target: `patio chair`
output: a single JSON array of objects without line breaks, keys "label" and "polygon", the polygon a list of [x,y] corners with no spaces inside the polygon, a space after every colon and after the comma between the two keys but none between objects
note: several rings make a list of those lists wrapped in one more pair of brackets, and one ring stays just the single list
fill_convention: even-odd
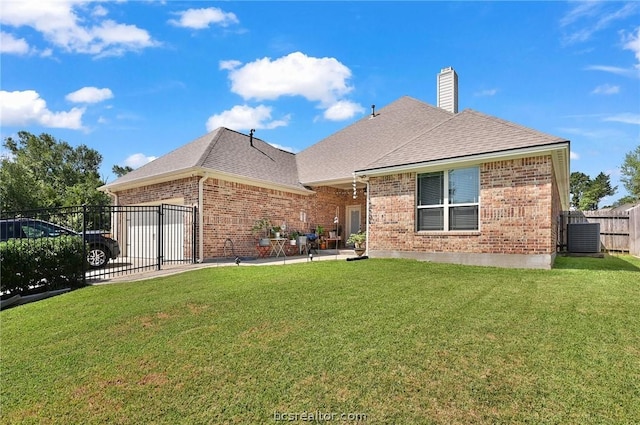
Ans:
[{"label": "patio chair", "polygon": [[307,245],[307,253],[312,253],[313,250],[317,255],[318,253],[318,246],[319,238],[317,234],[313,233],[308,233],[307,235],[306,233]]},{"label": "patio chair", "polygon": [[308,254],[308,245],[307,236],[298,236],[298,240],[297,242],[299,251],[299,255],[302,255],[303,253]]}]

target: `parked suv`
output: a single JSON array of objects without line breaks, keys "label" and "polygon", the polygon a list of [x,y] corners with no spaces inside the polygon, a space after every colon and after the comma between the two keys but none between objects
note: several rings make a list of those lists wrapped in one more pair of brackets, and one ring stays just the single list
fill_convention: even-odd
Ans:
[{"label": "parked suv", "polygon": [[[0,220],[0,241],[6,241],[9,239],[29,239],[45,237],[55,237],[63,235],[71,235],[82,236],[82,233],[51,223],[42,220],[25,218],[17,218]],[[87,261],[91,268],[97,268],[104,267],[110,259],[114,259],[118,257],[120,253],[120,248],[118,242],[111,238],[105,236],[99,231],[91,231],[86,232],[84,240],[88,245]]]}]

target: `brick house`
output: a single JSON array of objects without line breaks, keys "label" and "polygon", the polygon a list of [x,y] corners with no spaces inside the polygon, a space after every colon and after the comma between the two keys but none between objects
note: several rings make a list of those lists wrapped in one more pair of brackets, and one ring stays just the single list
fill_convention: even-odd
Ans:
[{"label": "brick house", "polygon": [[343,245],[349,233],[367,229],[367,254],[372,257],[397,257],[468,264],[534,268],[550,268],[555,258],[557,238],[557,220],[561,211],[569,208],[569,141],[471,110],[445,110],[405,96],[364,118],[296,154],[283,151],[256,137],[224,128],[217,129],[127,174],[102,188],[113,196],[115,205],[144,205],[170,203],[199,206],[198,251],[203,260],[222,256],[225,239],[232,239],[239,255],[256,255],[256,237],[251,230],[255,220],[266,217],[274,224],[307,233],[320,223],[326,231],[339,230]]}]

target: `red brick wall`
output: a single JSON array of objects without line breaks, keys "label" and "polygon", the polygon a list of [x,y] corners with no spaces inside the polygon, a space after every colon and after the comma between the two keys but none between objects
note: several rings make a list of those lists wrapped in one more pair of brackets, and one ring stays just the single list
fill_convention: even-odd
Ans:
[{"label": "red brick wall", "polygon": [[559,220],[562,210],[561,199],[559,191],[559,187],[556,179],[554,174],[552,174],[552,215],[551,238],[551,243],[555,253],[558,249],[558,242]]},{"label": "red brick wall", "polygon": [[[406,173],[381,177],[372,177],[370,181],[370,214],[369,249],[374,250],[399,251],[521,254],[550,254],[556,251],[556,218],[560,212],[560,198],[550,155],[530,158],[486,163],[480,166],[481,201],[480,202],[480,231],[462,232],[415,232],[415,207],[416,173]],[[352,199],[352,191],[327,187],[314,187],[315,195],[303,195],[210,178],[204,184],[203,237],[205,258],[221,257],[224,253],[225,239],[232,239],[237,255],[256,255],[256,236],[250,231],[255,220],[266,216],[275,225],[286,223],[287,227],[306,233],[318,224],[324,225],[326,232],[334,229],[333,220],[337,207],[340,225],[345,228],[345,209],[347,205],[360,204],[364,215],[366,208],[366,195],[359,189],[357,199]],[[118,192],[120,205],[134,205],[183,197],[185,205],[197,205],[199,176]],[[301,212],[305,213],[307,221],[300,221]]]},{"label": "red brick wall", "polygon": [[552,161],[550,156],[537,157],[485,163],[480,166],[480,230],[467,232],[416,232],[415,227],[415,214],[416,173],[406,173],[389,176],[370,178],[371,211],[369,245],[370,250],[401,251],[483,253],[518,254],[549,254],[555,252],[555,222],[557,190],[553,178]]},{"label": "red brick wall", "polygon": [[[257,254],[256,247],[258,236],[252,233],[252,228],[256,220],[266,217],[275,225],[286,224],[288,230],[294,229],[306,234],[318,224],[324,225],[326,234],[335,228],[333,224],[337,206],[340,225],[344,228],[346,205],[361,204],[363,212],[366,198],[362,190],[358,190],[358,199],[352,200],[352,191],[343,190],[327,187],[315,187],[316,194],[304,195],[211,178],[204,181],[203,190],[204,205],[202,225],[203,230],[204,259],[224,256],[225,239],[231,239],[237,255],[246,256],[253,256]],[[198,205],[198,186],[199,176],[122,191],[118,193],[120,205],[135,205],[175,198],[184,198],[186,205]],[[301,222],[301,211],[307,220]]]},{"label": "red brick wall", "polygon": [[197,205],[198,199],[198,185],[199,177],[191,177],[176,180],[169,182],[143,186],[133,189],[125,190],[117,193],[119,205],[136,205],[154,202],[158,202],[175,198],[184,198],[184,205]]}]

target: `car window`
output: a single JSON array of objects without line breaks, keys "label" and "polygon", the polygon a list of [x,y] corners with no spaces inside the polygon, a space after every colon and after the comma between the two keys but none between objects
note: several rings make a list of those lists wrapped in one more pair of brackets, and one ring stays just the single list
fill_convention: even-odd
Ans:
[{"label": "car window", "polygon": [[0,225],[0,240],[5,241],[11,238],[17,237],[15,235],[15,230],[16,226],[14,222],[10,222],[8,221],[6,222],[1,222]]},{"label": "car window", "polygon": [[43,230],[38,228],[31,223],[23,223],[22,226],[22,230],[26,237],[29,238],[37,238],[42,237],[46,234]]},{"label": "car window", "polygon": [[28,238],[53,237],[63,235],[68,235],[69,233],[67,230],[51,224],[36,221],[30,222],[32,221],[22,223],[22,227],[23,231]]}]

